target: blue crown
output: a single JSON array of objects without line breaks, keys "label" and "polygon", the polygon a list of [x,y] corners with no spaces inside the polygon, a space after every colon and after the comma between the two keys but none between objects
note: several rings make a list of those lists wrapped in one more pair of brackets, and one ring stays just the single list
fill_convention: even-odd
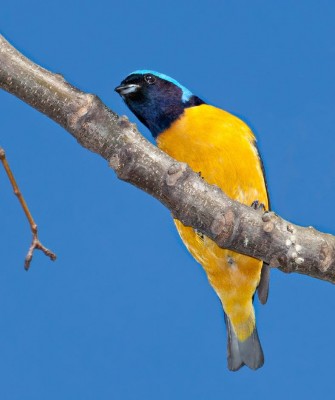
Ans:
[{"label": "blue crown", "polygon": [[187,88],[183,86],[176,80],[164,74],[155,71],[149,70],[138,70],[131,73],[134,74],[140,74],[142,75],[147,74],[151,74],[156,76],[164,80],[172,83],[178,87],[182,90],[182,100],[184,103],[188,101],[192,96],[193,95]]}]

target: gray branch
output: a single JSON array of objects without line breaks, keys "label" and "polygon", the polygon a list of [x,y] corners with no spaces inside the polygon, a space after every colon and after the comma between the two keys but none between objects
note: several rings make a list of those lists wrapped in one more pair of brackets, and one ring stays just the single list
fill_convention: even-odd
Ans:
[{"label": "gray branch", "polygon": [[105,106],[97,96],[82,92],[65,81],[61,75],[52,73],[37,65],[22,55],[0,35],[0,87],[19,98],[55,121],[74,136],[81,145],[106,159],[119,178],[134,185],[155,197],[171,211],[172,215],[186,225],[195,228],[216,242],[219,246],[260,259],[285,272],[297,272],[335,283],[335,237],[318,231],[311,227],[305,228],[289,223],[272,212],[260,212],[230,199],[217,187],[208,184],[189,168],[187,164],[176,161],[147,141],[138,131],[135,125],[130,123],[126,117],[121,117]]}]

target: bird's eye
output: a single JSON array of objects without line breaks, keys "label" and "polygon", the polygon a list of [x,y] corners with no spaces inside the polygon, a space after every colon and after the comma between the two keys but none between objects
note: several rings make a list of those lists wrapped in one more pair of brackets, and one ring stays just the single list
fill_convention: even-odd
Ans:
[{"label": "bird's eye", "polygon": [[146,74],[144,77],[145,81],[149,84],[154,84],[156,80],[156,78],[151,74]]}]

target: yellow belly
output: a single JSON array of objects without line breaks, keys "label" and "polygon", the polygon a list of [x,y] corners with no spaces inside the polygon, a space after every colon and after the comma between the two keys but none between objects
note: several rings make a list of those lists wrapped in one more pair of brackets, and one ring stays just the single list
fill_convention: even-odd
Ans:
[{"label": "yellow belly", "polygon": [[[257,200],[262,203],[268,208],[268,203],[266,187],[259,157],[254,142],[254,137],[248,126],[236,117],[215,107],[207,105],[201,105],[196,107],[187,108],[182,117],[173,123],[168,129],[158,136],[157,141],[158,146],[175,159],[185,162],[196,172],[200,172],[202,177],[211,184],[217,185],[230,197],[248,205]],[[244,340],[249,337],[255,327],[255,321],[252,298],[259,282],[262,265],[261,261],[220,248],[209,238],[198,235],[192,228],[184,226],[180,221],[175,220],[178,231],[187,248],[196,260],[202,265],[206,272],[210,283],[218,295],[239,339]]]}]

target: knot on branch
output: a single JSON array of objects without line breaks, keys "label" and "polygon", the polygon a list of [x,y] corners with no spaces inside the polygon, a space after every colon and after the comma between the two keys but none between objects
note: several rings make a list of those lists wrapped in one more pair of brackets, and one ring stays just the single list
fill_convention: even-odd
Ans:
[{"label": "knot on branch", "polygon": [[276,219],[278,218],[276,214],[274,212],[270,211],[268,212],[267,210],[262,216],[262,221],[264,222],[263,227],[264,232],[268,233],[272,232],[275,226]]},{"label": "knot on branch", "polygon": [[168,207],[171,209],[173,217],[183,222],[187,227],[190,223],[189,218],[191,215],[189,202],[193,194],[192,185],[195,174],[187,164],[176,161],[167,166],[166,172],[162,177],[162,186],[161,190],[163,198],[167,200]]},{"label": "knot on branch", "polygon": [[92,94],[86,94],[81,96],[81,104],[77,110],[71,113],[70,112],[70,117],[68,118],[68,122],[69,126],[72,131],[75,131],[84,126],[85,128],[85,124],[88,118],[92,118],[92,114],[94,113],[92,109],[94,108],[93,105],[98,99],[99,101],[98,97]]},{"label": "knot on branch", "polygon": [[188,167],[188,165],[184,163],[178,163],[176,162],[171,165],[168,169],[166,179],[166,184],[169,186],[175,186],[180,179],[186,176],[184,176],[187,171]]},{"label": "knot on branch", "polygon": [[322,272],[326,272],[330,267],[332,263],[333,259],[334,250],[332,246],[330,246],[328,242],[325,239],[322,244],[320,250],[319,257],[320,263],[319,268]]},{"label": "knot on branch", "polygon": [[54,76],[56,78],[61,82],[64,83],[66,83],[66,81],[63,74],[61,73],[55,73]]},{"label": "knot on branch", "polygon": [[124,116],[120,116],[117,121],[118,126],[122,129],[125,129],[132,128],[133,125],[129,120],[127,116],[123,115]]},{"label": "knot on branch", "polygon": [[234,212],[232,208],[228,208],[225,212],[219,212],[214,218],[210,227],[211,231],[215,238],[215,239],[220,246],[222,246],[231,238],[234,228],[235,216]]},{"label": "knot on branch", "polygon": [[128,181],[130,178],[135,165],[133,154],[134,153],[129,144],[129,147],[125,147],[121,148],[119,152],[113,154],[109,160],[109,164],[111,168],[115,171],[119,179],[126,181]]}]

